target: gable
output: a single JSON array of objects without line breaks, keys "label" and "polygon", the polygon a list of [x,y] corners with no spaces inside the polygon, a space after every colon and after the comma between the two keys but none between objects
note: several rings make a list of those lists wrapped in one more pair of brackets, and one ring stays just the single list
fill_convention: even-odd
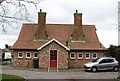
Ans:
[{"label": "gable", "polygon": [[53,42],[55,42],[61,46],[62,47],[69,51],[71,50],[66,46],[61,43],[55,39],[53,37],[53,39],[49,41],[37,49],[38,50],[40,50],[49,44]]}]

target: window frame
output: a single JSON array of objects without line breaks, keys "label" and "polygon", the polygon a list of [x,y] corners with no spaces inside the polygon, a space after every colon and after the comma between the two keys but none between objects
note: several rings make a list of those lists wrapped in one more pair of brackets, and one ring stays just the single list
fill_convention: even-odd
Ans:
[{"label": "window frame", "polygon": [[[75,52],[71,52],[70,55],[70,59],[75,59]],[[74,54],[74,57],[71,57],[72,54]]]},{"label": "window frame", "polygon": [[[97,59],[97,53],[92,53],[92,57],[93,59]],[[94,54],[96,54],[96,57],[93,57]]]},{"label": "window frame", "polygon": [[107,61],[108,59],[108,63],[113,63],[114,61],[114,59],[108,58]]},{"label": "window frame", "polygon": [[108,59],[103,59],[98,63],[103,64],[108,63],[107,60]]},{"label": "window frame", "polygon": [[[31,52],[26,52],[26,58],[31,58]],[[27,53],[30,53],[30,57],[27,56]]]},{"label": "window frame", "polygon": [[[33,52],[34,58],[38,58],[38,52],[34,52],[34,54]],[[35,57],[35,53],[37,53],[37,57]]]},{"label": "window frame", "polygon": [[[78,59],[83,59],[83,55],[83,53],[78,53],[77,56]],[[81,54],[82,56],[82,57],[79,57],[79,54]]]},{"label": "window frame", "polygon": [[[90,53],[85,53],[85,59],[90,59]],[[89,54],[89,57],[86,57],[87,54]]]},{"label": "window frame", "polygon": [[[23,57],[23,52],[22,52],[18,52],[18,58],[24,58]],[[20,57],[19,53],[20,54],[21,53],[22,55],[22,57]]]}]

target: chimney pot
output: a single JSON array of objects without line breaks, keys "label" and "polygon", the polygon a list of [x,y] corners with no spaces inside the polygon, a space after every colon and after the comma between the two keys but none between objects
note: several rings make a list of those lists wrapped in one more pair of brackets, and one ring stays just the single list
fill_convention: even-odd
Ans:
[{"label": "chimney pot", "polygon": [[76,10],[76,13],[78,13],[78,10]]},{"label": "chimney pot", "polygon": [[5,43],[5,48],[9,48],[10,47],[6,44]]},{"label": "chimney pot", "polygon": [[40,9],[40,12],[42,12],[42,9]]}]

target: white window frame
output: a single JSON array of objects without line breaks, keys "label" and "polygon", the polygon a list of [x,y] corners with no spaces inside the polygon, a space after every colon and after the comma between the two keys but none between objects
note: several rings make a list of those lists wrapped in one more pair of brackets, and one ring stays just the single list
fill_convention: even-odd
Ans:
[{"label": "white window frame", "polygon": [[[72,52],[70,54],[70,59],[75,59],[75,54],[76,53]],[[74,57],[71,57],[72,54],[74,54]]]},{"label": "white window frame", "polygon": [[[90,53],[85,53],[85,59],[90,59]],[[86,54],[89,54],[89,57],[86,57]]]},{"label": "white window frame", "polygon": [[[26,58],[31,58],[31,52],[26,52]],[[27,53],[30,53],[30,57],[27,57]]]},{"label": "white window frame", "polygon": [[[34,54],[33,52],[34,58],[38,58],[38,52],[34,52]],[[35,57],[35,53],[37,53],[37,57]]]},{"label": "white window frame", "polygon": [[[83,55],[83,53],[78,53],[77,55],[78,59],[83,59]],[[81,54],[82,56],[82,57],[79,57],[79,54]]]},{"label": "white window frame", "polygon": [[[97,53],[92,53],[92,58],[95,59],[97,58]],[[93,54],[96,54],[96,57],[93,57]]]},{"label": "white window frame", "polygon": [[[18,58],[23,58],[23,52],[18,52]],[[22,57],[19,56],[20,53],[22,53]]]}]

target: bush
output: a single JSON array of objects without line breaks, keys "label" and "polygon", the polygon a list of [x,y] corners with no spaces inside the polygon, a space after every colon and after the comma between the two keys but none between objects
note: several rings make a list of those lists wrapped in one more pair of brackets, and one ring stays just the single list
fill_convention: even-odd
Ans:
[{"label": "bush", "polygon": [[104,55],[109,56],[111,56],[115,58],[116,58],[116,59],[119,63],[120,65],[120,46],[116,46],[110,45],[109,49],[108,47],[108,52]]},{"label": "bush", "polygon": [[120,77],[117,77],[118,80],[120,80]]}]

